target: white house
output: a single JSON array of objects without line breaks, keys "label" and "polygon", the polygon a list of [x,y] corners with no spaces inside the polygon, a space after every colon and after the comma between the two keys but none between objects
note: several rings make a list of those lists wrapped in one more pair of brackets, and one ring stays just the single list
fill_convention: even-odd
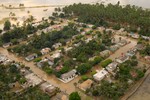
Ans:
[{"label": "white house", "polygon": [[38,55],[34,53],[35,54],[32,54],[26,57],[25,59],[28,61],[30,61],[38,57]]},{"label": "white house", "polygon": [[27,81],[28,86],[33,86],[33,87],[37,85],[38,85],[43,82],[43,80],[33,73],[27,75],[24,77],[28,80]]},{"label": "white house", "polygon": [[54,53],[51,57],[54,59],[56,58],[60,58],[61,57],[61,53],[59,52]]},{"label": "white house", "polygon": [[42,54],[43,55],[47,54],[52,50],[50,48],[44,48],[40,51]]},{"label": "white house", "polygon": [[61,43],[57,43],[52,46],[52,47],[56,49],[60,47],[61,46],[63,45]]},{"label": "white house", "polygon": [[108,72],[104,69],[103,69],[97,73],[93,75],[93,77],[96,81],[100,81],[107,76]]},{"label": "white house", "polygon": [[77,73],[76,75],[77,71],[74,69],[70,71],[61,75],[61,79],[60,80],[65,83],[69,82],[75,78],[76,76],[77,78]]},{"label": "white house", "polygon": [[106,68],[107,71],[109,72],[113,72],[117,67],[118,63],[117,62],[113,62],[109,64]]},{"label": "white house", "polygon": [[129,56],[125,55],[122,56],[116,59],[116,62],[121,63],[123,63],[129,59]]}]

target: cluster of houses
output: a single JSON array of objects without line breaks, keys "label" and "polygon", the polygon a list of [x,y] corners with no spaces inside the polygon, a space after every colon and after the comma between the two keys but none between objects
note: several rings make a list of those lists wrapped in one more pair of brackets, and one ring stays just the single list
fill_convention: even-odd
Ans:
[{"label": "cluster of houses", "polygon": [[141,37],[139,34],[133,33],[132,32],[128,35],[131,37],[135,39],[139,39],[140,37],[145,40],[149,40],[150,42],[150,37],[141,35]]},{"label": "cluster of houses", "polygon": [[50,96],[51,96],[55,95],[58,91],[58,88],[51,84],[47,82],[46,82],[35,74],[31,72],[31,71],[24,68],[23,68],[19,71],[22,73],[22,76],[23,74],[26,80],[26,82],[21,86],[25,89],[31,87],[39,86],[41,90],[42,90]]},{"label": "cluster of houses", "polygon": [[114,60],[116,61],[114,61],[108,65],[107,64],[106,68],[104,68],[96,73],[96,74],[93,75],[94,80],[96,81],[100,81],[104,79],[104,78],[109,76],[109,74],[115,75],[115,72],[118,71],[118,65],[123,63],[128,60],[133,56],[137,53],[136,52],[139,48],[136,47],[139,45],[136,46],[130,50],[125,54],[123,54],[119,57]]},{"label": "cluster of houses", "polygon": [[110,56],[110,55],[116,51],[121,47],[126,45],[128,42],[126,40],[122,40],[117,43],[109,47],[108,48],[108,49],[101,52],[100,51],[100,56],[106,58]]}]

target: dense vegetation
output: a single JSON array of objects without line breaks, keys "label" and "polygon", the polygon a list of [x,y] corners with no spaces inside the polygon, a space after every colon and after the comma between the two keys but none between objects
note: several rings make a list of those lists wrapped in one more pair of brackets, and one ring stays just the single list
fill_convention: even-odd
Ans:
[{"label": "dense vegetation", "polygon": [[150,45],[146,45],[146,48],[145,49],[140,51],[141,54],[144,55],[150,56]]},{"label": "dense vegetation", "polygon": [[[66,18],[67,17],[74,16],[78,18],[78,21],[86,23],[90,23],[95,25],[98,26],[110,26],[115,28],[118,29],[118,27],[123,26],[128,30],[130,31],[137,32],[137,30],[140,34],[150,36],[150,21],[149,19],[150,15],[150,11],[148,10],[144,10],[140,7],[133,6],[129,5],[124,6],[124,7],[119,5],[119,1],[118,4],[115,5],[109,4],[106,6],[102,4],[97,4],[93,5],[87,4],[80,4],[82,3],[70,5],[63,8],[63,12]],[[127,26],[131,25],[130,26],[130,27]],[[137,29],[140,28],[140,30]]]},{"label": "dense vegetation", "polygon": [[50,96],[39,89],[39,87],[32,87],[30,88],[29,88],[23,93],[19,96],[15,96],[17,97],[13,99],[22,100],[50,100]]},{"label": "dense vegetation", "polygon": [[29,44],[26,45],[26,44],[19,45],[13,48],[13,51],[22,55],[27,55],[27,54],[32,52],[36,53],[37,52],[41,49],[47,47],[52,48],[52,45],[59,42],[63,44],[64,45],[68,39],[70,39],[72,36],[77,34],[77,31],[75,26],[73,25],[75,24],[69,24],[69,25],[64,27],[61,31],[55,31],[47,33],[43,33],[39,36],[35,35],[29,43]]},{"label": "dense vegetation", "polygon": [[[27,90],[21,92],[21,96],[19,96],[20,94],[18,93],[17,95],[16,93],[14,89],[15,89],[14,84],[16,87],[15,83],[16,85],[18,81],[19,84],[24,84],[22,83],[26,82],[26,80],[21,74],[18,67],[15,66],[17,65],[12,64],[8,65],[4,65],[0,64],[0,99],[3,100],[32,100],[30,99],[35,100],[39,100],[37,99],[44,100],[48,100],[51,98],[46,94],[44,93],[36,87],[32,88],[28,88]],[[21,90],[21,87],[20,88]]]},{"label": "dense vegetation", "polygon": [[104,49],[105,51],[105,46],[100,43],[102,42],[99,41],[93,40],[88,43],[82,42],[80,46],[75,48],[68,53],[69,56],[73,58],[77,58],[77,61],[82,62],[87,62],[89,57],[99,54],[99,52],[103,51]]}]

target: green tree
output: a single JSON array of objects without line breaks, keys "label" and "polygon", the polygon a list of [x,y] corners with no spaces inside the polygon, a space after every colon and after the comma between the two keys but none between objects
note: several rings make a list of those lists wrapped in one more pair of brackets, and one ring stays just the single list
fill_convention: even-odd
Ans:
[{"label": "green tree", "polygon": [[10,30],[11,24],[9,20],[7,20],[6,22],[5,20],[4,27],[3,29],[6,30]]},{"label": "green tree", "polygon": [[81,98],[79,94],[77,93],[79,92],[72,92],[69,96],[69,100],[81,100]]}]

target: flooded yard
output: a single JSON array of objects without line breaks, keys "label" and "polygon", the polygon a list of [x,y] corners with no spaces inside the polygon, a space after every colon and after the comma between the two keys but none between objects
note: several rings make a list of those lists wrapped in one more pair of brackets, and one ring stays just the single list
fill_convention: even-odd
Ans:
[{"label": "flooded yard", "polygon": [[59,89],[60,87],[62,91],[64,91],[69,94],[73,92],[74,91],[76,91],[76,89],[74,85],[75,82],[79,82],[77,81],[81,78],[79,76],[75,78],[75,79],[68,83],[64,83],[59,80],[53,75],[48,75],[43,71],[37,67],[34,63],[35,62],[28,62],[24,60],[24,59],[14,55],[13,54],[8,52],[6,49],[2,48],[0,48],[0,53],[4,55],[5,55],[12,60],[19,62],[21,62],[27,66],[30,67],[30,68],[33,72],[34,73],[40,77],[41,78],[45,80],[46,81],[47,81],[55,86],[59,87]]},{"label": "flooded yard", "polygon": [[149,86],[150,82],[150,75],[148,75],[148,76],[144,82],[140,87],[128,100],[150,100],[150,84]]},{"label": "flooded yard", "polygon": [[120,37],[123,39],[126,39],[129,43],[129,41],[131,42],[117,50],[116,52],[111,55],[110,55],[109,59],[116,60],[114,59],[122,55],[123,54],[124,54],[129,50],[134,47],[137,43],[137,41],[124,37],[119,36],[117,35],[114,36],[117,41],[119,38]]}]

